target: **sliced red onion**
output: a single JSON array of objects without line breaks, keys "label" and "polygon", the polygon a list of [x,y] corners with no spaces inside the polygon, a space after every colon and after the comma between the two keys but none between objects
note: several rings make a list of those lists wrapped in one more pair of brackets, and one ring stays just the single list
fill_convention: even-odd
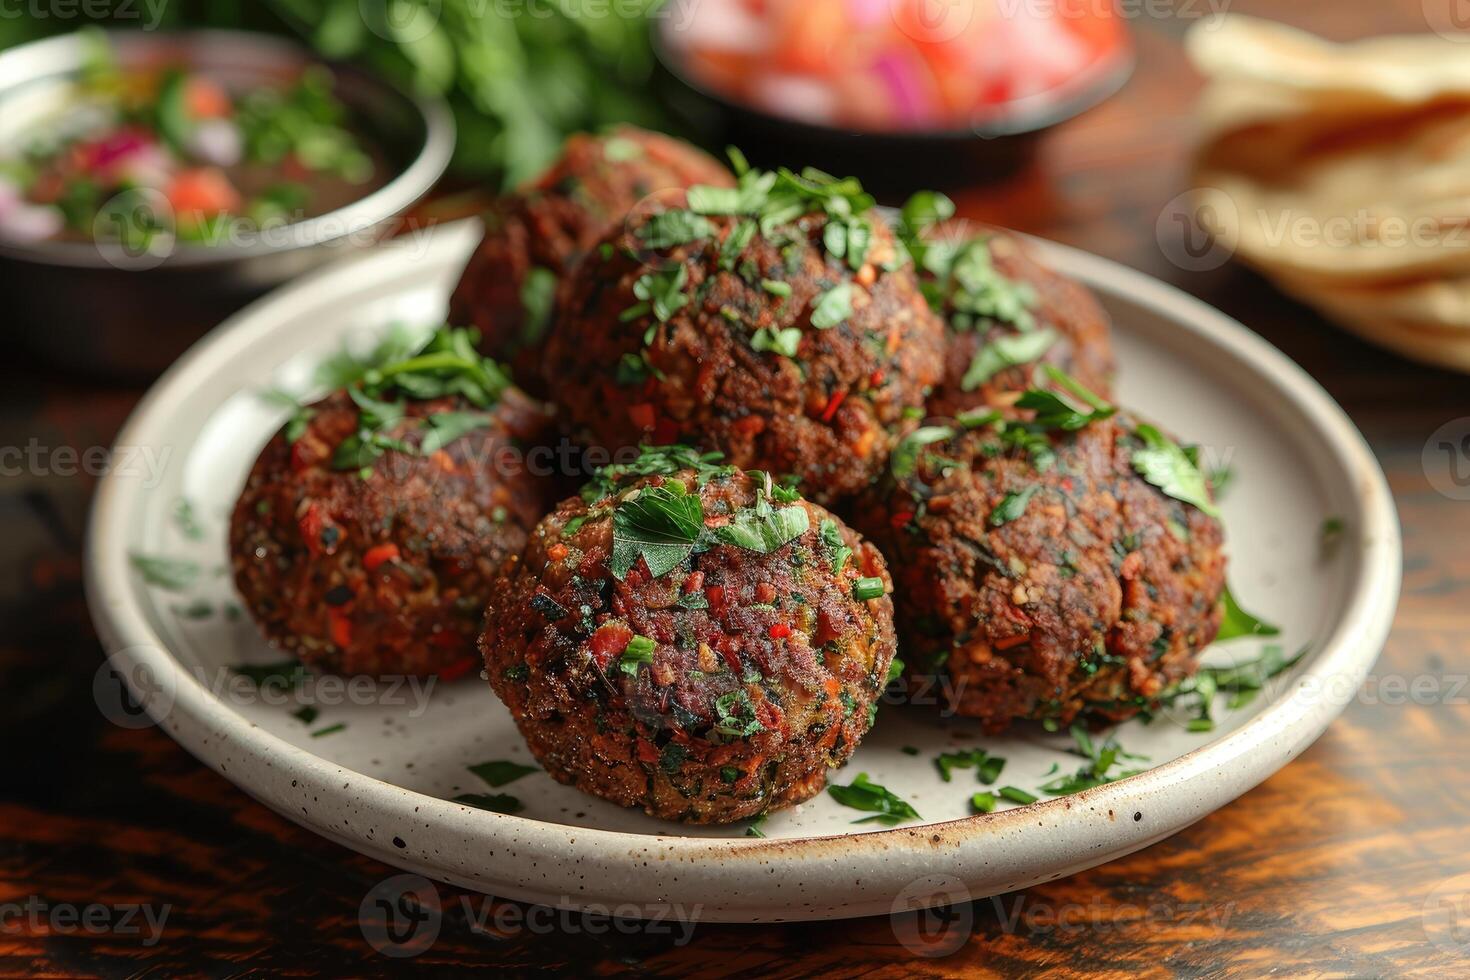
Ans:
[{"label": "sliced red onion", "polygon": [[222,167],[228,167],[237,164],[242,157],[243,143],[238,127],[232,121],[223,119],[208,119],[196,124],[189,136],[185,149],[200,162]]},{"label": "sliced red onion", "polygon": [[897,121],[902,127],[913,128],[929,123],[936,117],[935,107],[926,95],[924,82],[917,74],[913,60],[897,52],[889,51],[877,58],[873,64],[873,72],[882,82],[889,93],[897,113]]},{"label": "sliced red onion", "polygon": [[25,243],[37,242],[54,237],[63,230],[64,220],[60,210],[51,206],[18,203],[6,210],[0,210],[0,237],[16,242]]}]

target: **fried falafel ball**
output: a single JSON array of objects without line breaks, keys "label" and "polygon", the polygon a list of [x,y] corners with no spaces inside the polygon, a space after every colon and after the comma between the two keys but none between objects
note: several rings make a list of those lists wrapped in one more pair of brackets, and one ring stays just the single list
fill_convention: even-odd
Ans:
[{"label": "fried falafel ball", "polygon": [[609,469],[575,498],[563,502],[534,530],[522,558],[509,564],[492,588],[482,646],[490,683],[510,710],[535,757],[555,779],[597,796],[667,819],[696,823],[729,823],[804,801],[822,790],[829,770],[845,762],[871,725],[895,651],[890,582],[882,555],[837,518],[760,475],[718,466],[683,446],[652,450],[630,467]]},{"label": "fried falafel ball", "polygon": [[618,126],[600,134],[575,134],[569,137],[558,160],[531,184],[498,200],[485,216],[486,234],[467,265],[450,303],[450,322],[477,326],[482,336],[482,349],[491,356],[510,365],[517,383],[540,395],[545,390],[539,376],[542,343],[557,285],[574,263],[633,208],[651,195],[698,184],[729,187],[734,177],[718,161],[683,141],[630,126]]},{"label": "fried falafel ball", "polygon": [[[1019,720],[1119,722],[1151,704],[1169,684],[1195,672],[1200,652],[1214,639],[1221,623],[1225,568],[1222,530],[1204,482],[1185,451],[1155,428],[1124,417],[1096,417],[1075,432],[1067,429],[1091,415],[1038,412],[1027,422],[993,413],[969,418],[972,429],[920,429],[896,455],[896,473],[861,501],[854,522],[882,547],[896,570],[896,600],[911,695],[938,699],[960,714],[979,719],[987,732],[997,733]],[[1194,503],[1163,493],[1152,479]]]},{"label": "fried falafel ball", "polygon": [[492,575],[507,557],[519,552],[546,505],[544,485],[526,472],[520,446],[540,438],[551,422],[544,408],[510,386],[497,366],[477,354],[469,331],[439,331],[417,355],[407,350],[365,372],[357,382],[299,410],[261,451],[234,509],[230,529],[231,562],[236,588],[266,638],[314,669],[348,675],[456,675],[478,665],[476,641]]},{"label": "fried falafel ball", "polygon": [[931,416],[953,417],[982,406],[1006,405],[1033,383],[1042,364],[1058,367],[1101,396],[1110,397],[1115,366],[1109,317],[1088,288],[1039,262],[1026,244],[1013,233],[961,220],[947,220],[954,206],[940,194],[918,194],[904,209],[901,225],[913,250],[925,294],[949,327],[944,379],[928,401]]},{"label": "fried falafel ball", "polygon": [[611,451],[644,443],[689,443],[722,452],[734,466],[796,476],[802,493],[825,506],[857,492],[878,475],[899,432],[941,376],[945,330],[920,293],[909,258],[855,180],[745,170],[737,190],[693,188],[683,205],[636,217],[590,253],[569,280],[551,332],[544,369],[576,437]]}]

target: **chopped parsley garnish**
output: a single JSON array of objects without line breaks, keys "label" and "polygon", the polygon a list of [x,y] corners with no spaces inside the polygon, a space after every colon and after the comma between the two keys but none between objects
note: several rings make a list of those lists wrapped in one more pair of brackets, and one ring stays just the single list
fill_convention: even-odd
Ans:
[{"label": "chopped parsley garnish", "polygon": [[131,553],[130,562],[141,575],[147,584],[170,591],[182,591],[190,587],[197,579],[200,573],[200,566],[195,561]]},{"label": "chopped parsley garnish", "polygon": [[641,635],[635,635],[631,639],[619,658],[619,669],[624,673],[630,676],[636,676],[640,666],[651,665],[656,645],[652,639]]},{"label": "chopped parsley garnish", "polygon": [[858,601],[865,601],[882,597],[886,591],[885,583],[881,577],[864,577],[855,581],[852,588],[852,597]]},{"label": "chopped parsley garnish", "polygon": [[970,799],[971,808],[977,813],[986,814],[993,812],[997,804],[997,800],[994,793],[986,792],[979,792],[972,795]]},{"label": "chopped parsley garnish", "polygon": [[894,450],[890,459],[890,470],[895,478],[902,479],[912,475],[916,472],[921,451],[925,446],[951,439],[956,435],[955,429],[945,426],[928,426],[917,429],[904,438]]},{"label": "chopped parsley garnish", "polygon": [[879,822],[893,826],[908,820],[922,819],[912,806],[884,787],[870,781],[867,774],[863,771],[849,786],[831,785],[827,787],[828,793],[840,804],[859,810],[873,812],[875,816],[859,819],[853,823]]},{"label": "chopped parsley garnish", "polygon": [[822,294],[817,300],[813,307],[810,320],[813,327],[817,329],[828,329],[837,325],[853,315],[853,292],[856,287],[851,283],[841,283]]},{"label": "chopped parsley garnish", "polygon": [[1044,365],[1044,372],[1049,379],[1083,402],[1086,407],[1080,408],[1069,402],[1058,392],[1033,387],[1024,392],[1016,403],[1020,407],[1030,409],[1035,412],[1034,425],[1046,430],[1077,431],[1096,421],[1116,415],[1117,409],[1087,389],[1065,372],[1050,365]]},{"label": "chopped parsley garnish", "polygon": [[702,506],[698,495],[689,493],[676,481],[661,487],[645,487],[635,496],[619,504],[613,515],[614,533],[610,569],[620,582],[641,557],[646,562],[650,576],[657,578],[677,567],[690,555],[704,530]]},{"label": "chopped parsley garnish", "polygon": [[1184,679],[1161,694],[1157,700],[1161,704],[1175,706],[1192,701],[1196,716],[1185,723],[1189,731],[1208,732],[1214,729],[1213,704],[1216,695],[1223,692],[1230,695],[1227,705],[1232,711],[1243,707],[1255,699],[1269,680],[1295,666],[1307,652],[1306,647],[1288,659],[1280,645],[1265,645],[1259,658],[1230,667],[1202,667],[1194,677]]},{"label": "chopped parsley garnish", "polygon": [[659,322],[667,322],[675,313],[689,303],[689,296],[683,292],[688,282],[688,266],[680,263],[671,270],[645,273],[636,280],[633,287],[634,294],[641,302],[623,312],[619,317],[625,322],[652,313]]},{"label": "chopped parsley garnish", "polygon": [[497,813],[512,814],[519,812],[523,809],[523,805],[519,799],[508,794],[469,793],[455,796],[452,801],[473,807]]},{"label": "chopped parsley garnish", "polygon": [[1048,328],[998,337],[978,350],[961,382],[961,389],[967,392],[973,391],[1007,368],[1031,363],[1041,358],[1055,343],[1058,334]]},{"label": "chopped parsley garnish", "polygon": [[992,511],[988,522],[991,527],[999,527],[1021,517],[1025,512],[1032,498],[1040,489],[1040,484],[1030,484],[1021,491],[1008,493]]},{"label": "chopped parsley garnish", "polygon": [[311,732],[309,737],[316,738],[323,737],[338,733],[346,729],[346,723],[339,723]]},{"label": "chopped parsley garnish", "polygon": [[757,838],[765,838],[766,835],[761,828],[767,818],[767,814],[763,812],[752,819],[745,831],[745,836]]},{"label": "chopped parsley garnish", "polygon": [[1006,799],[1023,805],[1038,802],[1038,797],[1022,789],[1012,786],[1005,786],[1000,788],[997,792],[1000,796]]},{"label": "chopped parsley garnish", "polygon": [[827,549],[832,572],[834,576],[840,576],[853,552],[851,548],[846,544],[835,521],[829,518],[824,518],[820,525],[820,537]]},{"label": "chopped parsley garnish", "polygon": [[774,327],[765,327],[755,331],[750,340],[751,348],[758,352],[773,352],[792,360],[796,359],[803,334],[799,327],[782,328]]},{"label": "chopped parsley garnish", "polygon": [[1210,498],[1207,481],[1190,455],[1176,443],[1149,424],[1139,424],[1133,432],[1144,444],[1132,454],[1132,465],[1147,481],[1168,496],[1194,506],[1207,515],[1218,519],[1219,510]]},{"label": "chopped parsley garnish", "polygon": [[1245,636],[1275,636],[1280,634],[1280,628],[1260,619],[1242,609],[1228,586],[1223,590],[1222,599],[1224,613],[1220,629],[1214,641],[1219,642]]},{"label": "chopped parsley garnish", "polygon": [[773,507],[770,499],[771,489],[768,485],[766,492],[759,495],[753,507],[741,509],[735,514],[730,523],[715,530],[715,536],[718,541],[761,554],[771,554],[807,531],[809,527],[809,516],[806,508],[798,504],[780,508]]},{"label": "chopped parsley garnish", "polygon": [[467,767],[469,771],[493,788],[498,788],[539,770],[535,767],[522,765],[509,760],[492,760]]},{"label": "chopped parsley garnish", "polygon": [[296,711],[292,713],[292,716],[304,724],[309,725],[313,723],[319,715],[319,711],[315,706],[309,705],[303,705]]},{"label": "chopped parsley garnish", "polygon": [[1319,534],[1319,544],[1322,554],[1329,555],[1334,552],[1342,540],[1346,530],[1346,523],[1342,518],[1334,516],[1324,519]]},{"label": "chopped parsley garnish", "polygon": [[427,429],[418,447],[388,432],[406,419],[405,398],[422,401],[457,396],[484,410],[492,409],[511,382],[499,366],[475,351],[476,334],[471,330],[440,328],[416,349],[406,348],[393,338],[383,342],[368,363],[354,362],[357,377],[345,386],[359,412],[358,429],[337,445],[331,461],[335,469],[359,469],[367,476],[373,464],[387,451],[427,456],[472,430],[492,424],[485,412],[445,412],[428,416],[422,423]]},{"label": "chopped parsley garnish", "polygon": [[761,280],[761,286],[763,290],[772,295],[784,298],[790,296],[792,291],[790,284],[783,281],[767,279]]},{"label": "chopped parsley garnish", "polygon": [[762,731],[764,727],[755,715],[754,707],[745,689],[736,689],[717,698],[715,704],[718,720],[713,730],[722,735],[741,738],[756,734]]},{"label": "chopped parsley garnish", "polygon": [[977,779],[988,786],[995,782],[1006,763],[1006,759],[998,756],[992,756],[982,749],[977,748],[949,753],[942,753],[933,760],[944,782],[951,782],[953,769],[977,769]]},{"label": "chopped parsley garnish", "polygon": [[644,224],[637,229],[636,234],[643,244],[653,249],[663,249],[712,237],[715,231],[714,225],[704,217],[688,209],[676,209],[661,212],[654,215]]},{"label": "chopped parsley garnish", "polygon": [[492,416],[484,412],[460,412],[431,413],[426,419],[429,430],[422,438],[418,450],[421,455],[430,455],[472,431],[490,426],[493,421]]},{"label": "chopped parsley garnish", "polygon": [[700,482],[733,471],[732,467],[718,465],[723,455],[717,452],[701,452],[688,446],[673,444],[662,446],[642,446],[638,459],[626,464],[613,464],[599,469],[596,475],[580,492],[585,502],[593,503],[614,492],[622,485],[647,476],[659,475],[668,476],[687,470],[693,470]]},{"label": "chopped parsley garnish", "polygon": [[190,501],[185,498],[181,498],[176,501],[173,513],[175,524],[183,535],[191,540],[202,540],[204,533],[203,528],[197,519]]},{"label": "chopped parsley garnish", "polygon": [[1052,796],[1068,795],[1136,774],[1142,769],[1130,769],[1111,774],[1113,767],[1123,759],[1142,759],[1145,758],[1125,752],[1111,736],[1101,743],[1096,742],[1082,725],[1074,723],[1069,730],[1076,746],[1075,752],[1088,760],[1088,764],[1072,774],[1059,776],[1041,786],[1041,791]]}]

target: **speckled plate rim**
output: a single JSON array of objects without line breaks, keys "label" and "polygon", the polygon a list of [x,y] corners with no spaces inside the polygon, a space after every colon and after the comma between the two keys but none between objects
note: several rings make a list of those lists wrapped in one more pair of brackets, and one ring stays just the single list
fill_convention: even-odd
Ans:
[{"label": "speckled plate rim", "polygon": [[[1387,638],[1402,579],[1398,518],[1382,471],[1361,435],[1322,388],[1284,355],[1243,326],[1185,293],[1119,264],[1066,247],[1042,242],[1044,257],[1062,271],[1172,321],[1183,343],[1204,345],[1221,371],[1241,372],[1271,397],[1281,420],[1312,436],[1301,449],[1348,486],[1341,516],[1359,531],[1360,545],[1335,629],[1292,677],[1291,687],[1240,729],[1144,773],[1078,794],[983,816],[868,833],[798,839],[720,839],[630,834],[562,825],[478,810],[411,791],[337,766],[283,741],[245,720],[184,670],[149,623],[129,584],[129,536],[147,490],[134,480],[104,477],[94,499],[85,554],[89,608],[114,665],[125,677],[145,668],[157,682],[153,691],[137,692],[169,733],[193,754],[272,809],[327,838],[395,866],[478,891],[548,905],[650,915],[680,914],[708,921],[785,921],[861,916],[1005,892],[1086,869],[1165,838],[1259,784],[1309,746],[1354,696]],[[354,257],[275,292],[210,333],[173,366],[142,400],[118,436],[118,446],[167,444],[169,420],[196,401],[201,382],[227,376],[236,354],[268,340],[286,311],[332,298],[347,303],[362,284],[403,276],[406,251],[389,248]],[[464,260],[480,232],[463,223],[439,229],[417,260],[442,269]],[[172,694],[169,711],[154,711],[159,689]],[[394,837],[411,839],[412,847],[395,847]]]}]

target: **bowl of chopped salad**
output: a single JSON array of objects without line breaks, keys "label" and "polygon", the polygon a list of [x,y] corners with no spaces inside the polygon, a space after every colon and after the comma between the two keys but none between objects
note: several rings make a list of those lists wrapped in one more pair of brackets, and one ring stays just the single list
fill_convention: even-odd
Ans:
[{"label": "bowl of chopped salad", "polygon": [[67,365],[110,374],[139,375],[160,371],[209,327],[251,299],[348,249],[375,243],[395,230],[398,216],[430,189],[448,164],[454,141],[453,119],[443,102],[408,94],[354,68],[325,64],[290,42],[249,32],[213,31],[166,33],[84,31],[19,47],[0,55],[0,290],[17,301],[16,320],[35,347]]},{"label": "bowl of chopped salad", "polygon": [[1042,3],[971,0],[937,4],[921,0],[672,0],[652,22],[652,44],[661,66],[662,94],[673,110],[709,141],[733,143],[749,150],[754,162],[770,165],[801,161],[835,173],[856,174],[873,190],[909,192],[921,185],[966,184],[1009,175],[1028,161],[1039,134],[1102,102],[1125,84],[1134,66],[1133,44],[1124,17],[1110,5],[1071,0]]}]

